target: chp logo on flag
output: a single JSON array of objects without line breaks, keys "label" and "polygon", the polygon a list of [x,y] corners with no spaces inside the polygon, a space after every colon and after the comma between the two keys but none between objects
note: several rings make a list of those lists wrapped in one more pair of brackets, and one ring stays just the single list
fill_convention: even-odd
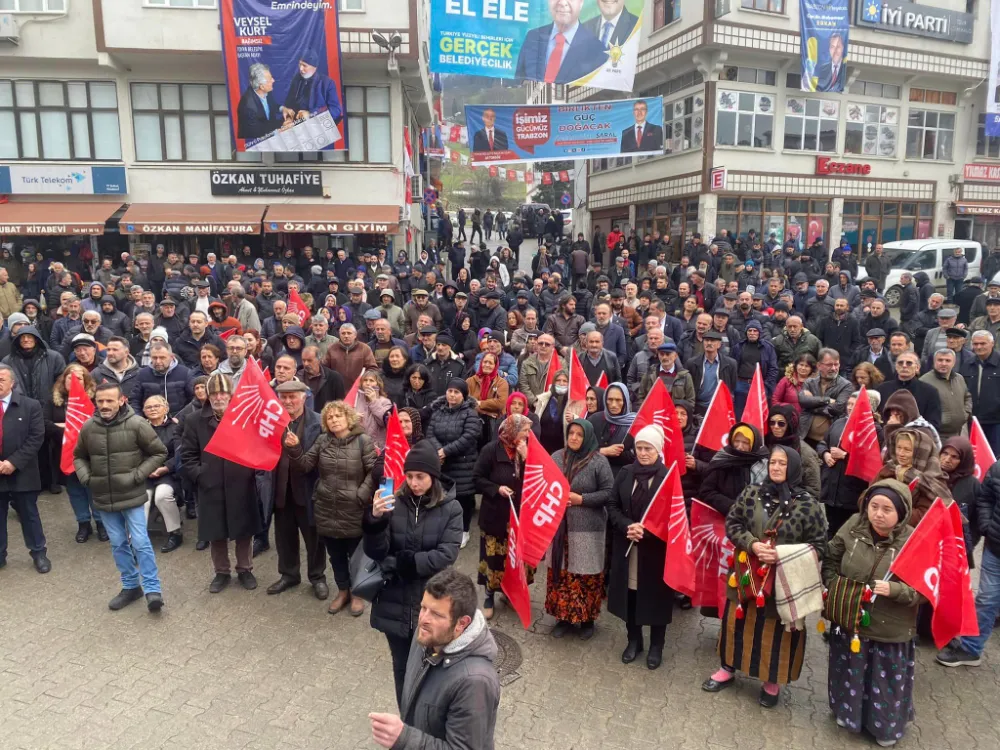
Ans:
[{"label": "chp logo on flag", "polygon": [[520,516],[520,524],[523,562],[536,568],[547,550],[565,513],[569,494],[569,486],[565,478],[533,433],[528,434],[528,450],[525,465]]}]

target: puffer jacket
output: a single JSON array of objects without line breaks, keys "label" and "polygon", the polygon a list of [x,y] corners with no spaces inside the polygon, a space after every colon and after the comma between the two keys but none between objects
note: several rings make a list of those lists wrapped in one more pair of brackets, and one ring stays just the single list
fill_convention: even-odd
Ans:
[{"label": "puffer jacket", "polygon": [[136,376],[129,402],[135,412],[141,413],[146,399],[153,395],[162,395],[168,402],[169,416],[173,417],[189,403],[193,397],[193,376],[190,370],[175,359],[170,365],[166,373],[162,375],[158,373],[150,366],[142,367]]},{"label": "puffer jacket", "polygon": [[[10,353],[2,362],[12,367],[15,373],[18,388],[23,394],[44,404],[51,400],[53,385],[66,366],[63,356],[56,351],[51,350],[34,326],[24,326],[13,338]],[[26,353],[19,344],[21,338],[30,335],[36,339],[36,346],[30,353]]]},{"label": "puffer jacket", "polygon": [[[911,497],[906,484],[889,479],[876,482],[860,497],[861,512],[851,517],[829,542],[822,566],[822,580],[828,588],[837,575],[857,581],[867,582],[871,585],[885,578],[894,559],[913,530],[908,521],[911,508]],[[898,580],[891,580],[889,596],[877,596],[871,607],[871,620],[869,626],[861,626],[860,635],[876,642],[895,643],[907,642],[916,636],[918,606],[924,599],[915,589]],[[895,528],[885,540],[876,542],[866,512],[868,500],[881,487],[891,488],[901,497],[906,508],[905,516],[899,519]]]},{"label": "puffer jacket", "polygon": [[126,404],[109,423],[98,415],[90,419],[82,426],[74,453],[74,466],[80,483],[91,490],[94,506],[99,510],[109,512],[123,511],[143,505],[147,501],[146,480],[151,473],[165,464],[169,451],[158,438],[153,427]]},{"label": "puffer jacket", "polygon": [[1000,513],[997,512],[997,508],[1000,504],[1000,461],[989,469],[983,480],[977,502],[976,511],[979,531],[985,539],[985,544],[995,556],[1000,556]]},{"label": "puffer jacket", "polygon": [[334,538],[359,538],[362,534],[362,522],[366,509],[371,506],[374,490],[371,473],[377,457],[371,438],[358,423],[345,438],[339,438],[329,432],[322,432],[307,452],[303,453],[301,445],[286,449],[298,472],[310,472],[317,468],[319,476],[313,497],[314,513],[317,531],[322,536]]},{"label": "puffer jacket", "polygon": [[473,473],[478,453],[477,448],[479,438],[482,432],[482,422],[476,410],[476,401],[467,397],[460,405],[453,407],[448,405],[445,397],[439,397],[431,406],[431,414],[429,422],[425,428],[425,437],[430,440],[436,450],[443,449],[445,454],[442,471],[455,482],[456,497],[472,496],[475,492]]},{"label": "puffer jacket", "polygon": [[[410,637],[416,630],[424,588],[428,579],[438,572],[454,564],[458,556],[463,530],[462,509],[456,498],[454,484],[445,476],[423,497],[414,497],[407,486],[397,491],[394,509],[376,518],[369,507],[365,512],[362,526],[364,553],[380,564],[388,581],[373,603],[370,622],[372,627],[381,632],[399,637]],[[413,567],[399,573],[396,568],[397,557],[404,552],[412,554]]]}]

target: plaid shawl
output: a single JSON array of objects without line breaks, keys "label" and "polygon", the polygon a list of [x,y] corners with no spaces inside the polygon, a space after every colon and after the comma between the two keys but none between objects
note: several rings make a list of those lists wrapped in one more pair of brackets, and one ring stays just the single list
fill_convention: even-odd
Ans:
[{"label": "plaid shawl", "polygon": [[778,562],[775,568],[775,602],[779,616],[786,630],[803,630],[806,616],[822,611],[823,605],[822,593],[823,589],[818,558],[815,548],[809,544],[776,545]]}]

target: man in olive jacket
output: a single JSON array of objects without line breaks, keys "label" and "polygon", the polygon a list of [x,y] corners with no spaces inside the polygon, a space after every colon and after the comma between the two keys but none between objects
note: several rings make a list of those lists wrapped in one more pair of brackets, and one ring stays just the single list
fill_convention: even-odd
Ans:
[{"label": "man in olive jacket", "polygon": [[167,451],[150,424],[131,409],[117,381],[98,385],[95,399],[98,413],[82,425],[74,452],[74,465],[79,482],[90,489],[94,505],[109,536],[115,563],[121,575],[122,589],[109,603],[109,608],[117,611],[145,595],[149,612],[157,612],[164,606],[154,551],[148,535],[144,505],[147,501],[146,480],[166,473]]}]

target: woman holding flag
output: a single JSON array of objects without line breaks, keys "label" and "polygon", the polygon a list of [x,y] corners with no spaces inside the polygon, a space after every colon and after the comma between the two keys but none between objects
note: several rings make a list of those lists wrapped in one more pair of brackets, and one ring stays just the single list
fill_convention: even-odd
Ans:
[{"label": "woman holding flag", "polygon": [[[675,593],[663,581],[666,553],[666,543],[653,534],[644,531],[642,521],[658,489],[667,477],[667,469],[661,459],[665,441],[663,429],[656,425],[647,425],[635,437],[635,461],[618,472],[608,506],[608,513],[612,536],[611,566],[608,593],[608,611],[626,622],[628,643],[621,657],[624,664],[632,663],[644,649],[642,627],[648,625],[650,629],[650,645],[647,657],[647,668],[656,669],[661,663],[666,627],[671,623]],[[667,498],[661,497],[657,502],[668,502]]]},{"label": "woman holding flag", "polygon": [[909,515],[910,526],[916,526],[938,496],[948,505],[954,500],[947,484],[947,477],[941,470],[935,438],[927,428],[908,425],[892,433],[888,446],[889,456],[884,466],[877,475],[877,479],[895,479],[912,487],[912,509]]},{"label": "woman holding flag", "polygon": [[566,512],[551,544],[545,607],[546,612],[558,620],[551,634],[557,638],[563,637],[572,629],[576,629],[583,640],[588,640],[595,634],[594,623],[599,615],[604,594],[604,569],[607,521],[606,505],[611,495],[614,479],[608,460],[600,453],[593,425],[585,419],[574,419],[567,429],[566,448],[553,454],[551,458],[567,479],[570,489]]},{"label": "woman holding flag", "polygon": [[893,746],[903,736],[906,725],[914,716],[912,693],[914,680],[915,646],[918,606],[923,599],[917,591],[902,581],[888,580],[890,566],[914,530],[907,524],[911,509],[911,495],[905,483],[892,479],[884,479],[873,484],[860,498],[860,512],[853,515],[830,541],[822,569],[823,581],[829,592],[826,598],[855,582],[866,584],[871,590],[856,607],[845,607],[846,618],[855,622],[853,629],[838,625],[830,634],[828,681],[830,707],[838,725],[854,733],[865,730],[883,747]]},{"label": "woman holding flag", "polygon": [[541,435],[540,442],[547,452],[553,455],[565,446],[566,423],[572,419],[572,412],[567,412],[569,392],[569,377],[566,370],[560,370],[553,375],[553,382],[549,389],[538,396],[535,411],[539,418]]},{"label": "woman holding flag", "polygon": [[593,424],[601,455],[607,459],[615,476],[625,467],[635,463],[635,441],[628,433],[637,415],[632,411],[629,393],[625,383],[618,382],[609,384],[604,394],[603,410],[588,415],[587,419]]},{"label": "woman holding flag", "polygon": [[744,489],[726,516],[726,534],[735,547],[719,641],[720,668],[701,685],[704,691],[718,692],[734,684],[737,670],[763,682],[758,702],[767,709],[778,705],[780,685],[798,680],[805,654],[806,636],[802,630],[787,630],[779,616],[775,599],[774,567],[779,558],[778,545],[812,544],[820,560],[824,557],[827,540],[827,523],[821,504],[802,487],[802,470],[799,455],[786,446],[776,446],[771,450],[765,479]]}]

